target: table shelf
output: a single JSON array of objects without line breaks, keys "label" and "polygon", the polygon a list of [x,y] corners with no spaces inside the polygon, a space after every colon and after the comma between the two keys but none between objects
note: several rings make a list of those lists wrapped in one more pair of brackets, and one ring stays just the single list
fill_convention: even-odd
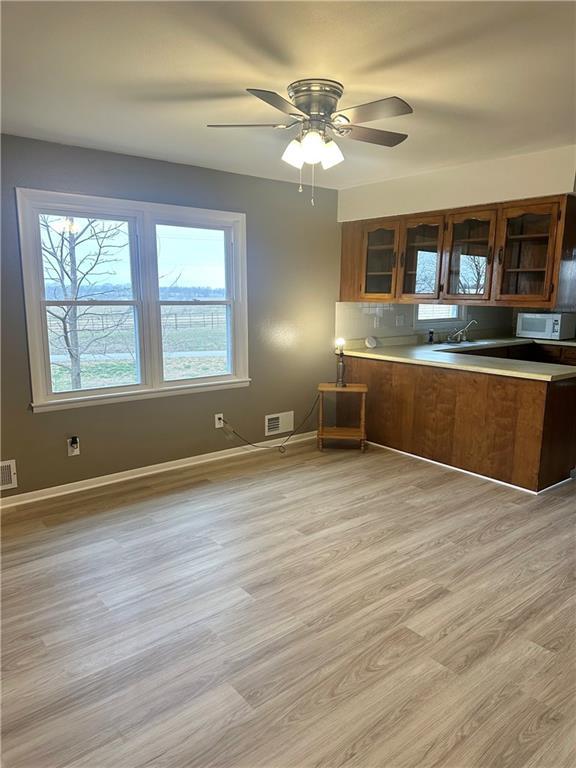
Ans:
[{"label": "table shelf", "polygon": [[[365,420],[366,398],[368,387],[364,384],[350,384],[340,387],[333,383],[323,383],[318,385],[318,391],[320,396],[319,405],[318,431],[317,435],[319,451],[324,449],[324,440],[358,441],[363,452],[366,446],[366,431]],[[357,395],[361,396],[360,409],[360,423],[355,426],[327,426],[324,422],[324,397],[325,393],[333,393],[337,396],[350,395]]]}]

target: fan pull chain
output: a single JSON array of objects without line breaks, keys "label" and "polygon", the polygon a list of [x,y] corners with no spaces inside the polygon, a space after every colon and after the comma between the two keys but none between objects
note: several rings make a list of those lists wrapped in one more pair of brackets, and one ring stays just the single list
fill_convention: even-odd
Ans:
[{"label": "fan pull chain", "polygon": [[312,169],[311,173],[312,173],[311,194],[311,206],[315,206],[314,196],[315,184],[315,165],[312,165]]},{"label": "fan pull chain", "polygon": [[301,193],[303,191],[302,180],[302,165],[299,170],[299,187],[298,191]]}]

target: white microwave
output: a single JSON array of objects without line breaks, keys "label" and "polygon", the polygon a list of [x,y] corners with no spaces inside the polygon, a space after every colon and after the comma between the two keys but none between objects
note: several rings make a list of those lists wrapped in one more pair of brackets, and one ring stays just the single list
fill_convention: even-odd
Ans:
[{"label": "white microwave", "polygon": [[556,340],[571,339],[576,336],[576,313],[531,313],[519,312],[517,320],[516,336],[521,337]]}]

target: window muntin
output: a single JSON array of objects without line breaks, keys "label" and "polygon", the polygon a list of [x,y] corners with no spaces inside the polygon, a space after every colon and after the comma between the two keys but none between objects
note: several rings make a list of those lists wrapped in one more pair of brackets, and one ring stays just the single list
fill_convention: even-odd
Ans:
[{"label": "window muntin", "polygon": [[244,214],[231,213],[18,189],[18,198],[34,408],[41,410],[57,403],[146,394],[248,384]]}]

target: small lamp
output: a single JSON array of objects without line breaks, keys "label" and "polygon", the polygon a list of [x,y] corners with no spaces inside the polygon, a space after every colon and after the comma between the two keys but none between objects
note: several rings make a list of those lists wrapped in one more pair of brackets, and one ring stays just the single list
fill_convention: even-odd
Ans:
[{"label": "small lamp", "polygon": [[337,372],[337,376],[336,387],[346,387],[346,383],[344,382],[345,370],[345,366],[343,358],[343,354],[345,341],[343,338],[337,338],[335,343],[336,345],[336,350],[335,350],[338,355]]}]

